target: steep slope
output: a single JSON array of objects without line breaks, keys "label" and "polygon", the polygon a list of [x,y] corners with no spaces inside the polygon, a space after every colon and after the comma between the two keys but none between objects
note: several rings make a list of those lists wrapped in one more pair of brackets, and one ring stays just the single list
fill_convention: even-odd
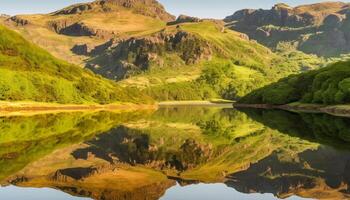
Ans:
[{"label": "steep slope", "polygon": [[21,101],[26,100],[42,102],[75,103],[108,103],[120,101],[129,102],[138,102],[142,98],[142,94],[138,97],[130,91],[125,88],[121,88],[112,82],[95,75],[88,71],[62,61],[55,58],[44,50],[30,43],[16,33],[0,25],[0,100],[7,101]]},{"label": "steep slope", "polygon": [[268,10],[259,9],[259,10],[246,9],[238,11],[234,14],[225,18],[225,20],[230,28],[247,34],[252,38],[263,44],[273,48],[277,47],[280,42],[288,42],[297,49],[307,53],[311,53],[326,57],[339,56],[342,54],[350,52],[350,44],[349,31],[350,15],[349,17],[350,6],[348,3],[336,2],[325,2],[316,4],[297,6],[299,7],[291,7],[285,4],[277,4],[272,9]]},{"label": "steep slope", "polygon": [[174,17],[166,12],[162,5],[154,0],[98,0],[93,2],[73,5],[50,14],[34,15],[19,15],[8,18],[4,23],[7,26],[20,32],[25,38],[29,39],[58,57],[71,62],[82,65],[87,56],[80,53],[79,49],[82,45],[87,49],[91,50],[97,47],[101,48],[100,45],[112,39],[117,38],[132,37],[132,36],[145,34],[157,31],[163,28],[168,21],[172,21]]},{"label": "steep slope", "polygon": [[299,101],[305,103],[330,104],[348,104],[350,101],[350,79],[349,81],[350,73],[350,61],[345,62],[339,62],[324,68],[297,75],[290,76],[268,86],[255,91],[241,99],[241,102],[248,103],[256,103],[279,104],[286,104]]}]

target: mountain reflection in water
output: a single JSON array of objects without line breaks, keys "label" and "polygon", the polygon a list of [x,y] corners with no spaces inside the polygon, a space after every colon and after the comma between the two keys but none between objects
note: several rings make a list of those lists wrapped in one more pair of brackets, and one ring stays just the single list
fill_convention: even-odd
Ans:
[{"label": "mountain reflection in water", "polygon": [[[300,114],[283,111],[245,109],[240,111],[231,108],[209,107],[163,107],[156,111],[147,111],[128,113],[107,112],[58,114],[0,118],[0,181],[3,186],[10,186],[19,195],[24,188],[52,188],[75,197],[112,200],[159,200],[209,198],[211,194],[220,199],[263,199],[280,198],[345,199],[350,198],[350,153],[349,149],[350,135],[350,119],[320,114]],[[0,188],[0,196],[4,193],[10,187]]]}]

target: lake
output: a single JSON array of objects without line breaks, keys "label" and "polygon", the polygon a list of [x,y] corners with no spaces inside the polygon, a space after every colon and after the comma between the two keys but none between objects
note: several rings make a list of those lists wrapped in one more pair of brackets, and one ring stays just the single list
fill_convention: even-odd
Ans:
[{"label": "lake", "polygon": [[77,200],[86,199],[121,200],[205,200],[292,199],[350,199],[350,119],[322,114],[314,114],[296,113],[278,110],[236,109],[218,106],[165,106],[156,111],[150,110],[127,112],[80,112],[26,116],[0,117],[0,199],[23,200]]}]

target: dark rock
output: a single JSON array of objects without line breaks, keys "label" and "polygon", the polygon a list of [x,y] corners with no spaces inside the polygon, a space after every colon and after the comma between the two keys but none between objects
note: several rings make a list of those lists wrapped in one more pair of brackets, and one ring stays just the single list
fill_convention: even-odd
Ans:
[{"label": "dark rock", "polygon": [[20,17],[21,16],[14,16],[9,19],[10,20],[16,23],[17,26],[24,26],[29,24],[29,21]]},{"label": "dark rock", "polygon": [[203,21],[200,18],[188,16],[186,15],[181,15],[175,20],[177,21],[170,22],[169,21],[167,25],[174,25],[182,23],[195,23]]},{"label": "dark rock", "polygon": [[333,14],[329,15],[324,19],[323,24],[324,28],[327,29],[332,29],[339,28],[341,25],[341,23],[343,19],[344,18],[340,15],[336,14]]},{"label": "dark rock", "polygon": [[88,26],[82,22],[72,22],[65,20],[57,21],[52,21],[48,24],[53,30],[59,34],[61,34],[71,36],[86,36],[97,37],[101,39],[110,39],[118,35],[113,31],[109,31],[100,29],[96,29]]},{"label": "dark rock", "polygon": [[349,32],[350,26],[349,20],[350,4],[338,2],[327,2],[295,7],[291,7],[285,4],[278,4],[267,10],[262,9],[256,10],[250,9],[246,9],[238,11],[232,15],[225,18],[226,26],[236,31],[244,33],[248,35],[250,39],[257,40],[258,42],[274,49],[278,46],[280,42],[289,42],[297,44],[297,49],[305,52],[327,57],[332,56],[337,56],[350,52],[350,36]]},{"label": "dark rock", "polygon": [[[187,64],[195,64],[204,60],[210,60],[213,52],[211,47],[208,42],[203,40],[197,36],[183,31],[179,31],[175,33],[158,33],[150,36],[139,38],[133,38],[116,43],[114,48],[110,49],[109,53],[101,58],[91,62],[88,68],[111,79],[122,79],[128,77],[129,73],[139,72],[150,69],[151,63],[159,63],[158,67],[162,67],[162,55],[166,53],[175,53]],[[95,65],[102,66],[96,68]]]},{"label": "dark rock", "polygon": [[91,48],[90,50],[87,44],[78,44],[76,45],[70,50],[74,53],[78,55],[86,55],[86,56],[90,54]]}]

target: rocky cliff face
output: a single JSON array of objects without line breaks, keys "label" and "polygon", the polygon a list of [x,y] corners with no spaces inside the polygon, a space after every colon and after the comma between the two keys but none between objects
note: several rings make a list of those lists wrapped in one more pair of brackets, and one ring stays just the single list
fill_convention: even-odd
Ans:
[{"label": "rocky cliff face", "polygon": [[113,38],[117,36],[117,33],[114,31],[110,31],[101,29],[93,28],[95,27],[90,27],[83,22],[79,22],[66,20],[59,20],[57,21],[51,21],[50,20],[49,25],[56,33],[65,35],[70,36],[84,36],[97,37],[101,39],[108,39]]},{"label": "rocky cliff face", "polygon": [[133,38],[118,42],[104,55],[103,59],[99,58],[88,64],[88,68],[111,79],[119,80],[127,77],[131,73],[138,72],[150,69],[151,65],[161,68],[164,63],[163,58],[165,54],[175,54],[186,64],[195,64],[201,61],[211,59],[213,51],[209,43],[195,35],[184,31],[179,30],[179,31],[172,33],[161,32],[153,35],[139,38]]},{"label": "rocky cliff face", "polygon": [[278,4],[269,10],[258,9],[260,10],[246,9],[238,11],[232,15],[225,18],[224,21],[228,23],[228,26],[235,30],[248,34],[252,38],[272,48],[276,48],[280,42],[289,42],[303,52],[317,54],[321,56],[337,56],[341,54],[350,52],[350,41],[347,35],[349,31],[347,24],[350,19],[349,15],[350,9],[350,4],[338,2],[329,2],[295,7],[291,7],[285,4]]}]

